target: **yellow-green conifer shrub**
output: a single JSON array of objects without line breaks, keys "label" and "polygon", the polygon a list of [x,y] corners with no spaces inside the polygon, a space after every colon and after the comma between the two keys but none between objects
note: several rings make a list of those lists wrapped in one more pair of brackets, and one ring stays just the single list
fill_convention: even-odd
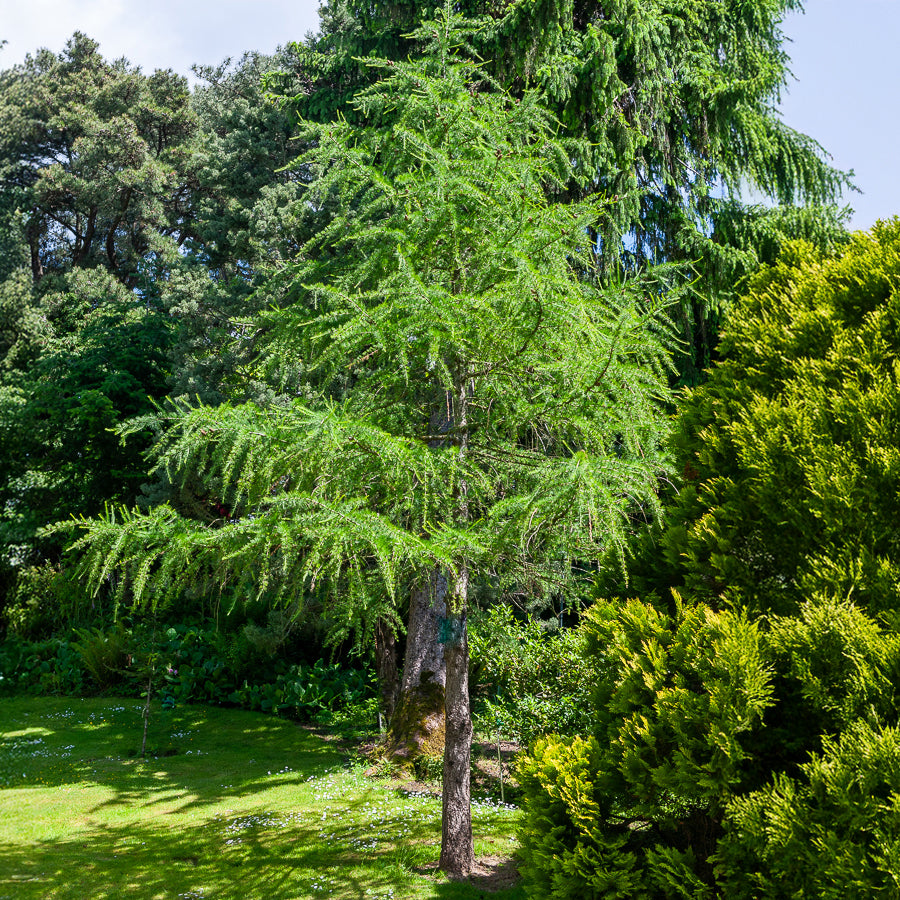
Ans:
[{"label": "yellow-green conifer shrub", "polygon": [[738,613],[714,611],[705,604],[678,603],[670,615],[651,604],[634,600],[623,606],[604,602],[591,609],[585,626],[590,658],[596,660],[599,676],[596,697],[598,724],[595,736],[582,740],[542,739],[520,765],[520,778],[527,800],[522,831],[524,876],[533,897],[563,898],[704,897],[709,876],[707,857],[716,849],[724,809],[748,759],[747,739],[758,729],[772,693],[771,674],[763,659],[759,628]]},{"label": "yellow-green conifer shrub", "polygon": [[725,357],[705,385],[688,394],[678,417],[676,445],[683,482],[654,549],[642,551],[631,570],[631,583],[645,590],[644,600],[604,601],[593,610],[587,625],[596,677],[596,731],[582,743],[539,742],[520,766],[527,799],[523,835],[525,876],[534,897],[765,898],[900,897],[900,315],[900,219],[855,236],[841,257],[823,257],[806,244],[793,245],[775,266],[759,274],[735,309],[723,339]]}]

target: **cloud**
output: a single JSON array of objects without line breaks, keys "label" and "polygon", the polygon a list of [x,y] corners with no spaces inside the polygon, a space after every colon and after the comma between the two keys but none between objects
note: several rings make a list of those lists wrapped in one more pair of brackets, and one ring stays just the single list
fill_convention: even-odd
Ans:
[{"label": "cloud", "polygon": [[0,0],[0,40],[7,39],[8,45],[0,51],[0,69],[22,62],[26,55],[44,46],[58,53],[75,30],[82,31],[98,42],[105,57],[115,59],[124,56],[147,72],[159,68],[169,68],[189,76],[192,63],[215,64],[228,56],[238,57],[245,51],[271,52],[279,45],[303,38],[307,32],[318,28],[318,0],[162,0],[152,4],[136,0]]}]

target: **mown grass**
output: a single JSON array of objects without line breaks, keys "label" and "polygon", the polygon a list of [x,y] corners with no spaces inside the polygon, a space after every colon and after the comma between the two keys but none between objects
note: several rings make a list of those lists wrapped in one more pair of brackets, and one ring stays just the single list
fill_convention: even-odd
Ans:
[{"label": "mown grass", "polygon": [[[42,898],[232,898],[270,900],[281,898],[323,898],[476,900],[497,882],[452,883],[435,871],[440,839],[439,800],[408,795],[393,782],[368,778],[330,744],[293,723],[259,714],[204,707],[152,712],[148,746],[155,756],[137,759],[141,738],[141,706],[136,700],[19,698],[0,700],[0,900]],[[517,812],[484,802],[473,807],[477,854],[500,864],[513,853]],[[504,900],[522,898],[521,888],[508,887],[491,896]]]}]

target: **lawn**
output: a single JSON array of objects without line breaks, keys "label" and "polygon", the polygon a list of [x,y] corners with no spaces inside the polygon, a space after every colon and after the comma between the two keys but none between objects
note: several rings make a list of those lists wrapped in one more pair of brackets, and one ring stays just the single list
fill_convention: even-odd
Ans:
[{"label": "lawn", "polygon": [[[0,700],[0,900],[39,898],[231,898],[273,900],[284,898],[423,898],[474,900],[508,881],[518,812],[488,801],[473,806],[476,854],[485,861],[481,877],[468,884],[452,883],[435,870],[440,840],[440,802],[386,779],[372,779],[329,742],[294,723],[261,714],[199,706],[152,712],[147,759],[136,758],[141,741],[141,705],[137,700],[20,698]],[[499,900],[522,900],[521,887],[506,887],[491,895]]]}]

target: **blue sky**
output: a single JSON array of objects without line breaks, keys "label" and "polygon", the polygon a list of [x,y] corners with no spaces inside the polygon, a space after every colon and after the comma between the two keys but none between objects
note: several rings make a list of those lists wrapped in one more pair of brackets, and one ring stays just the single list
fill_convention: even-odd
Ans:
[{"label": "blue sky", "polygon": [[785,123],[815,138],[832,156],[836,167],[855,170],[855,182],[864,194],[851,194],[845,199],[856,210],[851,225],[864,230],[878,219],[900,214],[900,166],[897,159],[900,148],[900,0],[808,0],[806,13],[790,15],[783,27],[791,42],[787,47],[795,77],[781,105]]},{"label": "blue sky", "polygon": [[[857,210],[851,224],[857,228],[869,228],[876,219],[900,214],[900,175],[896,158],[900,137],[900,0],[808,0],[806,14],[792,14],[784,24],[795,77],[782,102],[785,122],[819,141],[839,168],[856,170],[856,183],[864,193],[849,195],[845,200]],[[102,52],[109,58],[124,56],[148,70],[168,67],[187,75],[192,63],[217,63],[227,56],[238,57],[246,50],[273,51],[277,45],[298,39],[318,26],[318,0],[157,0],[152,4],[142,0],[0,0],[0,38],[10,42],[0,53],[0,67],[11,66],[42,45],[58,52],[74,30],[83,30],[100,43]]]}]

